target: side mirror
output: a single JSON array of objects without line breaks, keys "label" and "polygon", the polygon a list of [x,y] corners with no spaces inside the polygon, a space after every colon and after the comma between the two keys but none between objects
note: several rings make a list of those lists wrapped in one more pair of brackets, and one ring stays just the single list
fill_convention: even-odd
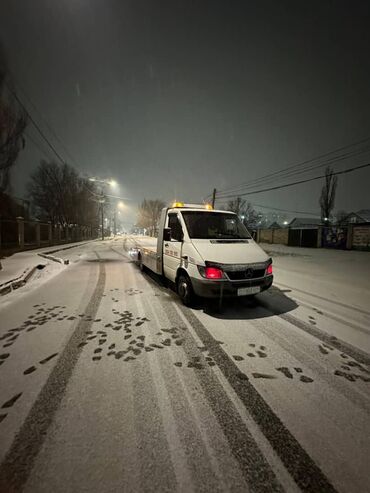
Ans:
[{"label": "side mirror", "polygon": [[163,241],[171,241],[171,228],[164,228],[163,233]]}]

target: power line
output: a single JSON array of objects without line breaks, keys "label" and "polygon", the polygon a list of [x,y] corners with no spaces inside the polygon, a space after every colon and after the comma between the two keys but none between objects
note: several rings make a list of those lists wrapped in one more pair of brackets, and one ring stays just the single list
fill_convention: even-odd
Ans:
[{"label": "power line", "polygon": [[[328,156],[365,143],[370,141],[370,137],[368,137],[359,141],[336,149],[317,156],[308,160],[292,165],[277,171],[273,172],[251,181],[241,184],[236,187],[232,187],[228,189],[220,190],[219,194],[222,195],[226,193],[230,193],[256,184],[266,180],[275,176],[283,174],[290,170],[301,167],[308,164],[312,164]],[[342,158],[343,154],[338,156],[332,156],[330,161],[334,161],[339,158]],[[321,166],[327,164],[326,159]],[[361,153],[365,151],[360,150],[356,151]],[[351,152],[347,154],[350,156]],[[206,197],[209,198],[210,194]]]},{"label": "power line", "polygon": [[[316,216],[321,217],[320,214],[318,214],[314,212],[306,211],[302,211],[290,210],[272,207],[259,204],[253,202],[252,205],[255,207],[257,207],[265,209],[272,210],[280,212],[293,213],[299,214],[312,215]],[[227,203],[225,202],[224,202],[223,205]]]},{"label": "power line", "polygon": [[244,191],[253,188],[257,185],[267,185],[270,183],[280,179],[285,179],[290,177],[299,175],[334,163],[334,166],[341,161],[348,159],[350,157],[354,157],[366,153],[370,151],[370,147],[366,147],[355,152],[351,152],[341,155],[333,157],[320,163],[306,168],[301,170],[286,172],[280,176],[267,178],[262,178],[247,186],[240,187],[230,191],[231,192],[225,192],[220,194],[220,198],[233,192],[234,193]]},{"label": "power line", "polygon": [[[227,193],[235,191],[250,185],[254,184],[279,175],[285,174],[286,172],[291,173],[293,169],[301,167],[308,164],[312,164],[326,157],[344,150],[353,147],[363,144],[369,141],[370,137],[362,140],[334,150],[320,155],[308,160],[302,161],[302,162],[277,171],[275,171],[264,176],[250,181],[233,188],[219,191],[222,193]],[[351,155],[353,151],[346,154],[341,154],[338,156],[332,156],[329,161],[334,161],[343,157],[343,156],[347,157]],[[321,166],[325,165],[328,161],[325,159]],[[360,149],[356,151],[361,153],[365,151]]]},{"label": "power line", "polygon": [[25,90],[21,85],[15,78],[12,73],[12,79],[15,83],[15,84],[18,89],[23,95],[29,104],[39,116],[42,121],[46,127],[52,135],[59,143],[69,158],[71,162],[72,162],[78,167],[79,167],[76,161],[67,148],[61,139],[57,134],[51,125],[43,114],[33,102],[30,97]]},{"label": "power line", "polygon": [[[17,101],[26,113],[32,123],[40,135],[62,164],[66,164],[66,162],[57,151],[51,143],[44,134],[41,129],[25,106],[16,93],[12,89],[8,83],[6,82],[7,87],[9,91]],[[51,126],[43,116],[36,106],[25,93],[23,89],[23,93],[28,100],[31,105],[41,117],[44,122],[49,130],[55,138],[59,141],[66,152],[74,163],[78,166],[76,162],[69,152],[66,147]],[[42,147],[36,140],[32,138],[28,132],[25,132],[26,135],[31,141],[41,152],[48,160],[50,157]],[[84,179],[82,182],[84,186],[90,194],[97,197],[101,197],[101,194],[93,191],[88,187]]]},{"label": "power line", "polygon": [[307,214],[315,216],[321,217],[320,214],[315,213],[313,212],[303,211],[289,210],[271,207],[266,206],[254,203],[253,202],[253,206],[263,208],[277,211],[282,212],[290,213],[303,214]]},{"label": "power line", "polygon": [[47,144],[62,164],[66,164],[66,162],[61,156],[52,144],[45,135],[37,123],[17,95],[13,89],[12,89],[7,81],[5,81],[5,83],[9,91],[19,104],[25,112],[27,115],[29,119],[43,139]]},{"label": "power line", "polygon": [[[35,140],[28,132],[24,132],[27,137],[39,150],[47,159],[50,159],[50,156],[40,144],[40,143]],[[102,195],[101,193],[95,192],[88,187],[85,179],[82,179],[82,184],[85,188],[92,196],[97,197],[101,199]],[[95,201],[99,203],[99,200]]]},{"label": "power line", "polygon": [[50,158],[50,154],[47,153],[47,152],[38,141],[31,136],[27,131],[24,131],[25,135],[34,145],[44,156],[46,158],[49,160]]},{"label": "power line", "polygon": [[[313,181],[323,178],[327,175],[321,175],[316,177],[315,177],[286,184],[281,185],[260,190],[248,192],[243,193],[235,195],[235,194],[228,196],[222,198],[233,198],[237,196],[243,196],[256,194],[288,187]],[[370,166],[370,162],[366,164],[354,167],[344,170],[332,173],[332,175],[339,175],[344,174],[360,169]]]}]

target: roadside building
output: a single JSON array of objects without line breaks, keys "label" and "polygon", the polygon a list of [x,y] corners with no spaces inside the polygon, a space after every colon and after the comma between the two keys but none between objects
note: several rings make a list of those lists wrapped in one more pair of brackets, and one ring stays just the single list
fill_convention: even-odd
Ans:
[{"label": "roadside building", "polygon": [[349,215],[342,219],[341,224],[355,224],[359,223],[363,224],[366,223],[370,223],[370,209],[363,209],[356,212],[353,212],[349,214]]}]

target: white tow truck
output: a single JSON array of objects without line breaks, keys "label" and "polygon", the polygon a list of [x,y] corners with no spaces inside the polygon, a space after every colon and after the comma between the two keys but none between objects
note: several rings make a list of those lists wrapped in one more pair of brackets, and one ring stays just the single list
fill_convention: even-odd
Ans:
[{"label": "white tow truck", "polygon": [[163,276],[175,284],[178,294],[185,305],[190,305],[195,295],[208,298],[217,298],[221,300],[225,297],[252,296],[271,287],[273,280],[271,258],[257,245],[246,228],[235,213],[221,210],[213,210],[210,205],[199,205],[176,202],[172,206],[162,209],[157,238],[146,237],[135,239],[135,246],[130,253],[141,269],[147,268],[155,273]]}]

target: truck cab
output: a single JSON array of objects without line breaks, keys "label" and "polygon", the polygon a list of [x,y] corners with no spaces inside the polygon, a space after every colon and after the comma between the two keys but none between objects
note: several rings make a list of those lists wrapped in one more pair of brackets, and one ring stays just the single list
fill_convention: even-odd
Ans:
[{"label": "truck cab", "polygon": [[179,296],[186,305],[191,304],[194,295],[209,298],[252,296],[271,287],[273,280],[271,258],[257,245],[244,225],[235,213],[221,210],[214,210],[208,205],[176,203],[169,208],[164,208],[162,211],[157,242],[155,269],[152,259],[142,257],[143,264],[175,283]]}]

